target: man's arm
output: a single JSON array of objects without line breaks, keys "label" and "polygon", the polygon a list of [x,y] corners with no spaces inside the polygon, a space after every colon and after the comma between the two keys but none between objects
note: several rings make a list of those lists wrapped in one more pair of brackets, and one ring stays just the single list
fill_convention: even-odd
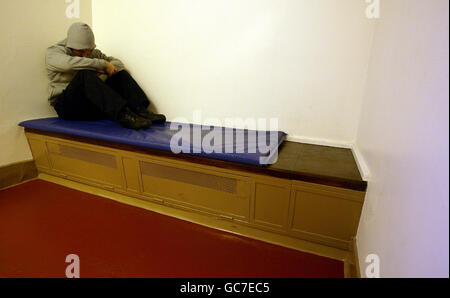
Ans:
[{"label": "man's arm", "polygon": [[106,63],[103,59],[93,58],[88,58],[73,56],[71,56],[64,52],[64,50],[56,47],[52,47],[47,49],[46,58],[46,64],[48,69],[52,71],[63,72],[74,70],[81,70],[85,69],[97,71],[98,70],[104,70],[106,67]]},{"label": "man's arm", "polygon": [[108,56],[103,53],[99,50],[98,49],[94,49],[91,54],[90,57],[94,58],[101,59],[105,60],[111,63],[117,70],[118,71],[124,70],[125,68],[124,64],[118,59],[110,56]]}]

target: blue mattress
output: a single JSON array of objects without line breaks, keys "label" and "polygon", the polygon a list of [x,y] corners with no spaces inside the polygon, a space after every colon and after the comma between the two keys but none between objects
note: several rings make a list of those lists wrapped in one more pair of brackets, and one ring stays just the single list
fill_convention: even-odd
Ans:
[{"label": "blue mattress", "polygon": [[26,121],[18,124],[22,127],[63,134],[84,137],[92,139],[129,145],[144,148],[154,149],[172,152],[176,154],[186,154],[239,163],[254,165],[267,165],[276,162],[278,155],[278,148],[286,138],[286,133],[279,131],[260,131],[235,129],[212,126],[205,126],[172,122],[168,122],[164,124],[153,125],[150,129],[138,131],[123,128],[116,122],[107,120],[97,121],[67,121],[56,118],[41,119]]}]

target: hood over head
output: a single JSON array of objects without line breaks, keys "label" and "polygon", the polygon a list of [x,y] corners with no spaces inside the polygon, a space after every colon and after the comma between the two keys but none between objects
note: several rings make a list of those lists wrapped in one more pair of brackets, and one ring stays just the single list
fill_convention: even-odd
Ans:
[{"label": "hood over head", "polygon": [[66,47],[78,50],[90,49],[94,49],[96,47],[94,34],[91,28],[85,23],[79,22],[72,24],[68,31],[67,38]]}]

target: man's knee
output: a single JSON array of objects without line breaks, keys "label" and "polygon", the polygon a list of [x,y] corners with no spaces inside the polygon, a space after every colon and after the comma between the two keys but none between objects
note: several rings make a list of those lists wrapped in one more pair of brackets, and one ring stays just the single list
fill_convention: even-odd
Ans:
[{"label": "man's knee", "polygon": [[125,70],[122,70],[111,76],[106,80],[107,84],[115,84],[121,82],[129,82],[132,78],[130,74]]},{"label": "man's knee", "polygon": [[98,76],[96,72],[91,70],[79,70],[73,79],[73,82],[94,82],[98,83],[103,82]]},{"label": "man's knee", "polygon": [[89,77],[92,76],[96,77],[96,73],[94,71],[90,70],[80,70],[79,72],[78,70],[77,76]]},{"label": "man's knee", "polygon": [[116,73],[115,76],[121,77],[121,78],[125,77],[130,78],[131,76],[125,69],[123,70],[122,70]]}]

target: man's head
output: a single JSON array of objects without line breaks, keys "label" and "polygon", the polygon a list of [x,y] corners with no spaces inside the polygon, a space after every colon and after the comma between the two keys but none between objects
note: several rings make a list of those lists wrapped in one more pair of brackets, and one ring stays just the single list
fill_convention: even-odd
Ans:
[{"label": "man's head", "polygon": [[67,41],[66,46],[72,50],[74,54],[81,57],[85,57],[89,56],[93,49],[96,47],[95,42],[95,38],[93,33],[90,27],[84,23],[79,22],[72,24],[68,31],[67,37]]}]

